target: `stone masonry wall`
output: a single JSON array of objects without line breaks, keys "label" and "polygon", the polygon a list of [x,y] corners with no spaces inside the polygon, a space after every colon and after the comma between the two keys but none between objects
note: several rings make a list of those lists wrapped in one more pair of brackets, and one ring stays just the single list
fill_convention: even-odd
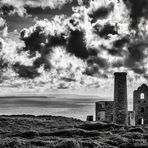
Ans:
[{"label": "stone masonry wall", "polygon": [[113,114],[114,102],[112,101],[98,101],[100,102],[96,102],[96,121],[101,120],[99,121],[113,122]]},{"label": "stone masonry wall", "polygon": [[127,100],[127,87],[126,76],[127,74],[123,72],[118,72],[113,75],[115,75],[114,86],[114,122],[118,124],[121,124],[128,125],[128,115]]},{"label": "stone masonry wall", "polygon": [[[148,124],[148,89],[147,85],[143,84],[144,85],[141,85],[138,89],[134,91],[133,96],[133,101],[134,105],[133,108],[135,112],[135,123],[136,125],[143,124]],[[144,98],[141,98],[142,96],[143,93]]]}]

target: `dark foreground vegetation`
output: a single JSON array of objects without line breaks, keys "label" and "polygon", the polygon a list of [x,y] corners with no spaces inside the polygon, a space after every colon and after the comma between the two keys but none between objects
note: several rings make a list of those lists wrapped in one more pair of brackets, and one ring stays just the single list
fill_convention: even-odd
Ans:
[{"label": "dark foreground vegetation", "polygon": [[63,117],[47,116],[43,116],[21,115],[15,116],[0,116],[0,148],[148,148],[148,127],[126,127],[118,125],[105,123],[101,122],[85,122],[75,119]]}]

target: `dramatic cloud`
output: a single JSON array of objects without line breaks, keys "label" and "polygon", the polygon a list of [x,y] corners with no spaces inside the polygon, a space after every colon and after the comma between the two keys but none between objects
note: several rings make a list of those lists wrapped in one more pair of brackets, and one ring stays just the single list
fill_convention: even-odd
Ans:
[{"label": "dramatic cloud", "polygon": [[91,4],[89,12],[89,16],[93,19],[92,21],[94,22],[98,20],[96,19],[102,18],[102,19],[108,16],[110,12],[114,9],[114,4],[112,3],[106,4],[108,3],[104,1],[104,3],[100,2],[102,3],[98,3],[94,1],[91,3]]},{"label": "dramatic cloud", "polygon": [[148,43],[145,41],[137,41],[137,42],[130,45],[128,49],[128,54],[125,65],[126,66],[130,68],[136,73],[141,74],[141,75],[144,74],[148,73],[147,70],[147,66],[148,50]]},{"label": "dramatic cloud", "polygon": [[[30,87],[39,87],[43,86],[50,88],[58,88],[60,89],[86,87],[99,87],[102,85],[107,84],[112,77],[115,71],[127,71],[128,73],[130,82],[135,81],[141,81],[146,80],[148,73],[148,65],[147,60],[148,56],[148,35],[147,7],[142,5],[147,5],[146,1],[142,0],[141,2],[129,0],[91,0],[89,4],[85,5],[83,1],[78,1],[80,6],[73,7],[73,13],[71,16],[63,15],[57,15],[50,20],[46,19],[42,20],[36,19],[35,24],[31,27],[23,29],[20,33],[20,38],[21,42],[19,46],[14,42],[7,39],[7,41],[2,39],[1,44],[1,68],[4,64],[5,71],[5,75],[12,71],[16,78],[13,82],[18,84],[18,79],[23,85],[26,81],[26,85]],[[59,9],[64,5],[70,2],[65,0],[47,1],[36,1],[30,0],[24,1],[22,0],[16,5],[15,1],[10,1],[6,0],[1,2],[3,6],[3,14],[8,13],[9,9],[7,6],[12,6],[10,13],[14,10],[21,15],[26,14],[26,7],[35,8],[39,7],[44,8],[48,7],[52,9],[58,8]],[[7,27],[6,22],[2,19],[2,23],[3,36],[7,36]],[[138,3],[140,8],[137,8]]]},{"label": "dramatic cloud", "polygon": [[30,78],[34,78],[38,76],[39,76],[39,74],[35,68],[36,67],[31,66],[27,66],[19,64],[20,63],[15,63],[13,66],[14,71],[18,73],[19,75],[19,77]]},{"label": "dramatic cloud", "polygon": [[148,1],[146,0],[139,0],[141,1],[137,0],[124,0],[125,3],[127,7],[130,11],[130,16],[132,20],[131,25],[132,28],[134,28],[138,26],[138,22],[139,23],[141,18],[143,17],[147,18],[148,16]]},{"label": "dramatic cloud", "polygon": [[88,50],[87,52],[86,44],[84,40],[84,32],[77,30],[73,31],[71,31],[70,34],[70,36],[68,40],[67,51],[73,54],[78,57],[83,59],[87,59],[89,55]]}]

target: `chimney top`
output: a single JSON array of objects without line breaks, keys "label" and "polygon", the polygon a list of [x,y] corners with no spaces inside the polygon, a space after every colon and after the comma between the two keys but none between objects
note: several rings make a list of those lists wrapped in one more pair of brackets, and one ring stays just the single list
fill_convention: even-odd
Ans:
[{"label": "chimney top", "polygon": [[127,75],[127,73],[125,72],[115,72],[114,75],[117,76]]}]

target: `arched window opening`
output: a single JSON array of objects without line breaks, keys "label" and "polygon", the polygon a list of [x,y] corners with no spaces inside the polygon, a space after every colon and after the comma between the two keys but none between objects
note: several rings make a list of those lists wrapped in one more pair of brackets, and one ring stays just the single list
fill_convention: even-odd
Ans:
[{"label": "arched window opening", "polygon": [[141,112],[144,113],[145,109],[144,107],[141,107]]},{"label": "arched window opening", "polygon": [[105,108],[105,104],[103,103],[99,103],[98,108],[103,109]]},{"label": "arched window opening", "polygon": [[144,93],[141,93],[140,95],[140,99],[144,99]]},{"label": "arched window opening", "polygon": [[139,125],[143,125],[144,123],[144,119],[142,118],[141,117],[138,121]]}]

